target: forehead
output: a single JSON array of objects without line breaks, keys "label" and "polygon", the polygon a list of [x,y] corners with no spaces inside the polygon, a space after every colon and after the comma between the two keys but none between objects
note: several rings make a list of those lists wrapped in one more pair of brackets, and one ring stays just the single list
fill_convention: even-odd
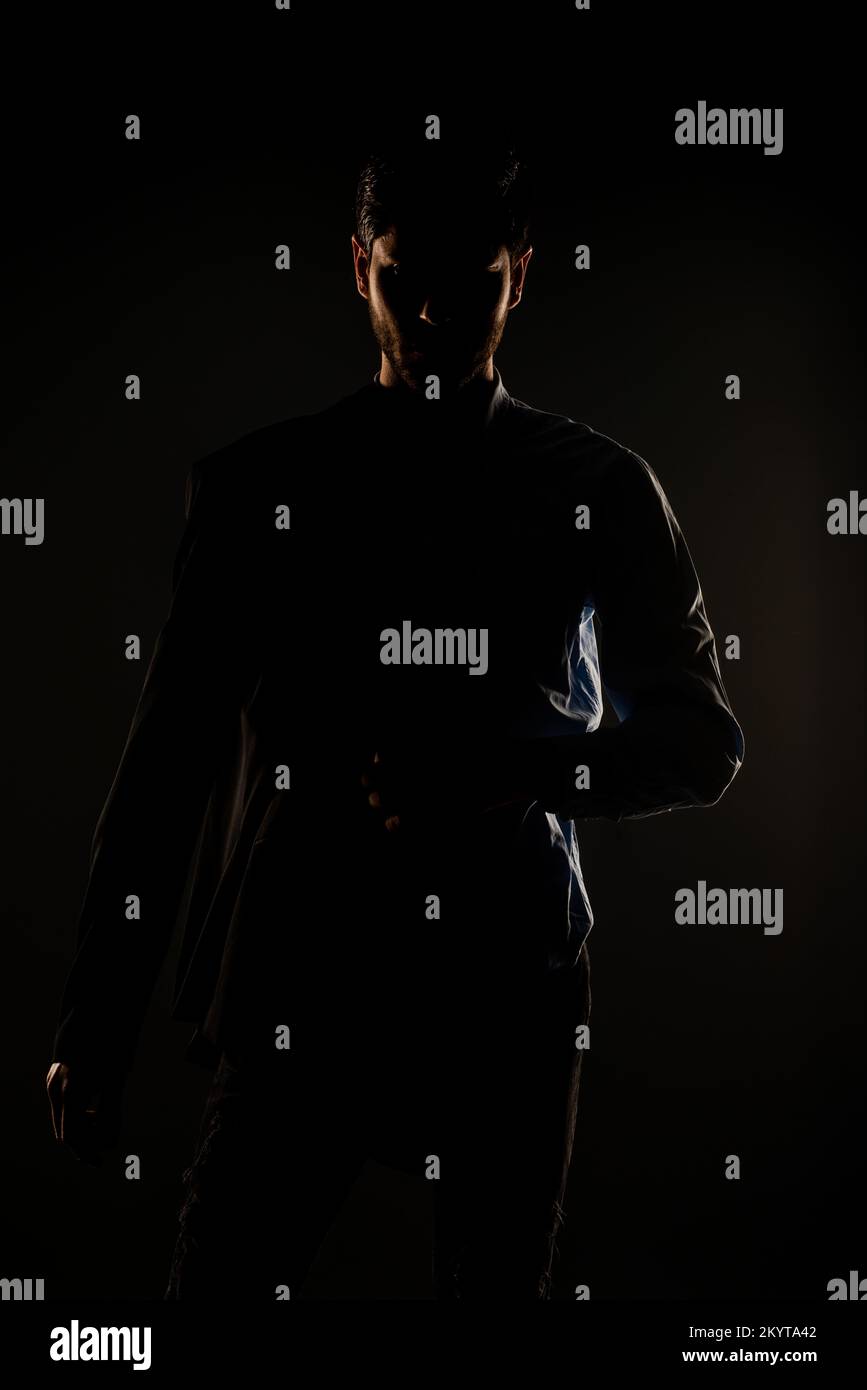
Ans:
[{"label": "forehead", "polygon": [[504,247],[498,244],[497,238],[471,226],[452,225],[447,228],[442,224],[431,222],[423,226],[413,225],[393,225],[373,242],[374,258],[400,258],[405,261],[448,261],[473,263],[493,261]]}]

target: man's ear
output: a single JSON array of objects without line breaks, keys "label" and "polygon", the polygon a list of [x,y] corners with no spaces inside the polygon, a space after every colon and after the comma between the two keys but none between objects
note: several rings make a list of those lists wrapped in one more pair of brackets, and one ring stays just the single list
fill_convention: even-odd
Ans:
[{"label": "man's ear", "polygon": [[510,297],[508,309],[512,309],[520,302],[523,292],[527,268],[533,253],[533,248],[531,245],[512,265],[511,274]]},{"label": "man's ear", "polygon": [[353,233],[351,238],[356,285],[359,294],[367,300],[369,297],[369,285],[368,281],[369,267],[369,258],[362,245]]}]

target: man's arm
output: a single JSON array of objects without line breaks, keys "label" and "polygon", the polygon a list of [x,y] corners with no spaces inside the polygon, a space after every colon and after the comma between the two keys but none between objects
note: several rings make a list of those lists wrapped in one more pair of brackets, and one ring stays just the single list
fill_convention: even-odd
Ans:
[{"label": "man's arm", "polygon": [[[744,753],[744,740],[725,693],[699,583],[681,528],[653,471],[641,457],[623,449],[613,466],[591,517],[593,556],[593,606],[601,621],[600,665],[603,687],[621,724],[592,733],[528,742],[516,748],[516,775],[520,790],[563,819],[640,817],[675,808],[714,804],[739,770]],[[575,789],[575,768],[581,765],[589,769],[589,788]]]},{"label": "man's arm", "polygon": [[[129,1070],[142,1021],[170,940],[220,753],[234,733],[250,659],[248,627],[253,618],[244,609],[237,514],[223,499],[219,472],[212,461],[194,463],[187,480],[185,530],[174,562],[170,612],[157,639],[121,760],[93,837],[88,885],[78,924],[78,946],[63,995],[53,1051],[54,1060],[121,1075]],[[140,919],[127,919],[127,896],[140,898]]]}]

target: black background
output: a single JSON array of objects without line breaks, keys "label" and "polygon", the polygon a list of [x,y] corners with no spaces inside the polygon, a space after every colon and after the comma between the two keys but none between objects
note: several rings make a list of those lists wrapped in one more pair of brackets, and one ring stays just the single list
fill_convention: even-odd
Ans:
[{"label": "black background", "polygon": [[[162,1297],[175,1226],[175,1208],[209,1076],[182,1059],[190,1028],[167,1020],[173,961],[167,962],[127,1094],[123,1147],[100,1172],[81,1167],[52,1142],[44,1085],[58,1001],[72,952],[92,830],[114,773],[146,666],[123,659],[124,636],[138,632],[147,657],[167,609],[171,564],[183,526],[183,483],[192,460],[265,422],[322,408],[371,377],[379,362],[350,266],[354,172],[368,134],[393,123],[486,116],[494,134],[511,121],[535,157],[542,193],[526,290],[496,359],[509,393],[539,408],[571,415],[638,451],[657,472],[681,522],[700,576],[729,694],[746,739],[745,767],[716,809],[581,826],[584,871],[594,908],[592,1047],[585,1064],[557,1295],[585,1281],[594,1299],[825,1298],[828,1279],[867,1269],[863,1216],[864,978],[864,538],[827,535],[828,499],[864,489],[862,226],[857,214],[864,123],[845,58],[855,39],[832,6],[801,16],[788,5],[702,8],[536,5],[520,16],[482,5],[471,33],[459,6],[408,13],[295,4],[289,13],[239,6],[230,21],[197,7],[186,23],[119,11],[91,28],[17,35],[3,111],[5,333],[2,495],[46,498],[45,544],[0,537],[4,601],[1,1075],[4,1116],[0,1276],[46,1277],[48,1295]],[[370,1164],[319,1259],[308,1292],[322,1298],[429,1298],[427,1184]],[[784,151],[675,145],[674,111],[698,104],[784,108]],[[674,925],[674,892],[701,879],[711,886],[784,889],[784,930]],[[574,271],[574,246],[590,243],[591,271]],[[142,142],[124,140],[124,117],[141,115]],[[142,401],[124,400],[126,374],[141,374]],[[124,1179],[126,1153],[142,1156],[142,1181]],[[290,244],[292,271],[275,273],[273,250]],[[724,378],[740,375],[742,400],[725,400]],[[730,633],[741,637],[741,660],[721,658]],[[741,1156],[741,1181],[723,1178],[729,1153]]]}]

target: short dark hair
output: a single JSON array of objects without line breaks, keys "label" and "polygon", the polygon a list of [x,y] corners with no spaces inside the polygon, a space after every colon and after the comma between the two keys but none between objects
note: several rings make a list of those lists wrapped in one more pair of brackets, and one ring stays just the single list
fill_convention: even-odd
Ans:
[{"label": "short dark hair", "polygon": [[512,264],[530,245],[531,178],[527,162],[512,145],[496,146],[468,138],[456,144],[419,138],[410,144],[406,142],[366,155],[361,164],[355,202],[356,237],[369,257],[375,239],[408,216],[412,220],[435,206],[446,222],[486,230],[492,245],[508,247]]}]

